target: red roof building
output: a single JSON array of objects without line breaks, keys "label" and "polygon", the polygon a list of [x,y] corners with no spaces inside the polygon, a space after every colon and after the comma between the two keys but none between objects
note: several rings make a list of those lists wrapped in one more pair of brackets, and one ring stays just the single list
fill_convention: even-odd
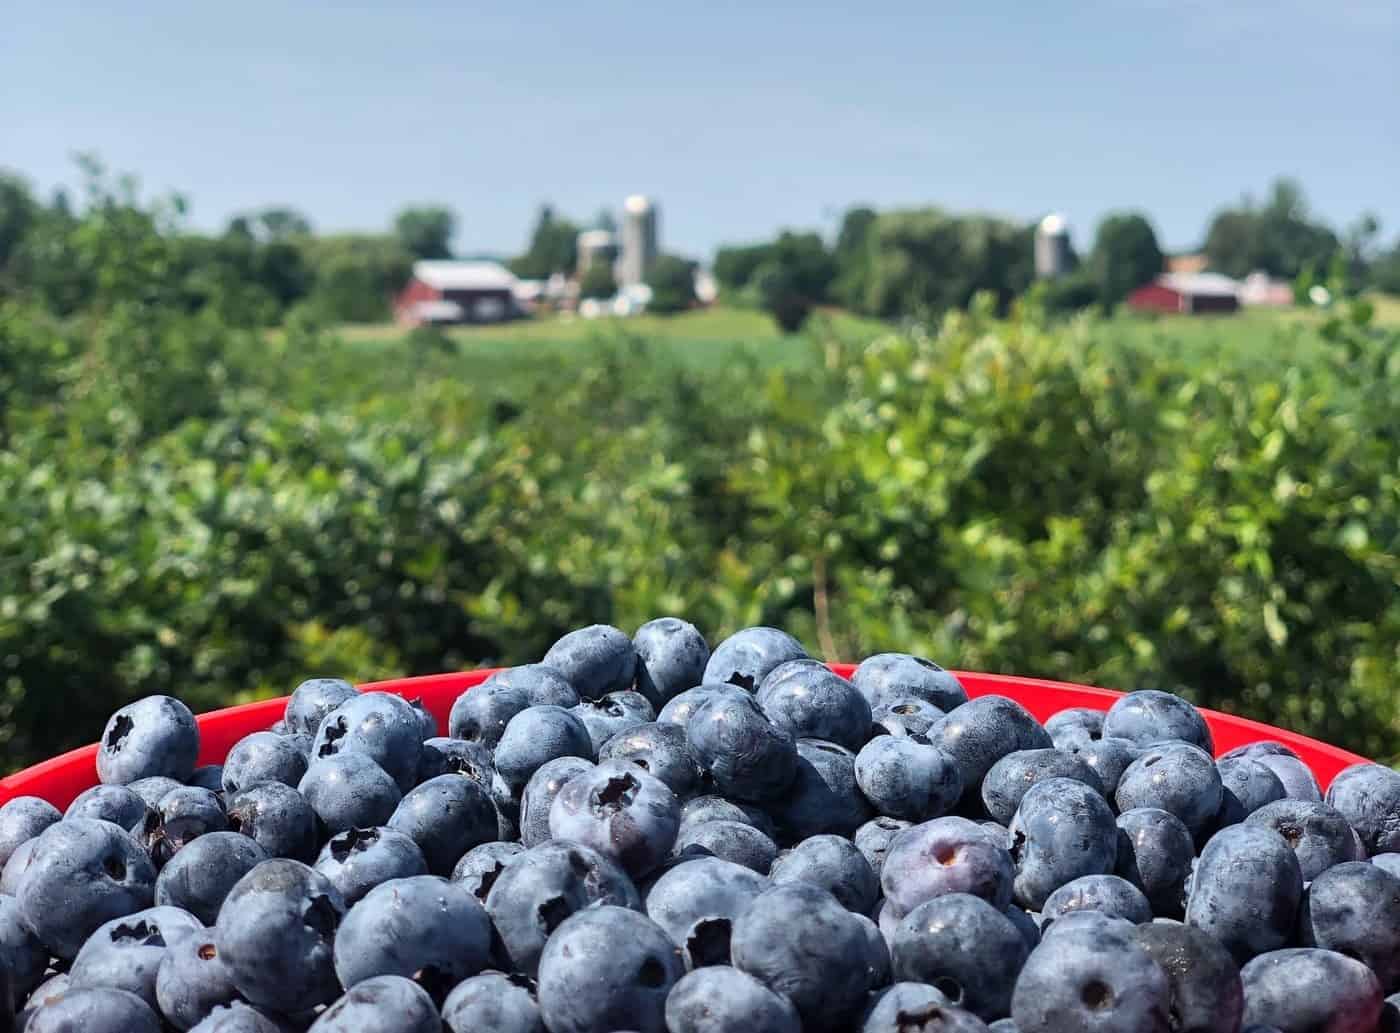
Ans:
[{"label": "red roof building", "polygon": [[1127,299],[1128,306],[1136,311],[1166,313],[1194,314],[1235,312],[1240,308],[1239,284],[1231,278],[1216,273],[1167,273],[1130,293]]},{"label": "red roof building", "polygon": [[478,323],[497,322],[520,314],[516,303],[517,279],[509,270],[495,262],[438,260],[415,261],[410,280],[397,295],[394,305],[396,321],[408,325],[473,322]]}]

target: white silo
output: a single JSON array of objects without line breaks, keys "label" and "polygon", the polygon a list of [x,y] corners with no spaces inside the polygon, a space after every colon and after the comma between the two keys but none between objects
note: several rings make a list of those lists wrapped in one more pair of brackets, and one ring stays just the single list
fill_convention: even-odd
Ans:
[{"label": "white silo", "polygon": [[1053,279],[1070,272],[1071,256],[1069,229],[1066,219],[1060,214],[1053,213],[1044,217],[1037,227],[1034,240],[1034,263],[1036,277],[1042,279]]},{"label": "white silo", "polygon": [[624,203],[623,221],[621,231],[621,255],[618,266],[618,280],[620,285],[627,286],[644,282],[658,254],[658,214],[656,206],[651,199],[642,195],[631,195]]},{"label": "white silo", "polygon": [[576,243],[577,257],[577,268],[580,276],[596,261],[612,264],[618,256],[618,248],[616,236],[612,231],[605,229],[592,229],[579,232]]}]

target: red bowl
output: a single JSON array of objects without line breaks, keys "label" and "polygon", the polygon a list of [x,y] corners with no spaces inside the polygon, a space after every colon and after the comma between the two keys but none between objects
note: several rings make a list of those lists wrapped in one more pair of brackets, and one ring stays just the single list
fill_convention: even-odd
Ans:
[{"label": "red bowl", "polygon": [[[1068,683],[1020,677],[966,672],[955,672],[972,697],[996,693],[1015,699],[1042,721],[1060,710],[1076,706],[1107,710],[1122,693]],[[1273,739],[1290,747],[1308,764],[1324,790],[1340,770],[1366,759],[1348,751],[1258,722],[1210,710],[1202,710],[1213,733],[1216,749],[1221,753],[1250,742]],[[79,748],[0,780],[0,806],[17,796],[32,795],[46,799],[62,811],[77,795],[98,783],[95,765],[96,745]],[[198,717],[201,736],[200,764],[220,763],[235,743],[252,732],[267,729],[284,715],[285,697],[211,712]],[[484,681],[494,670],[482,670],[385,681],[360,685],[362,691],[386,691],[421,700],[436,718],[443,735],[451,705],[463,691]],[[837,673],[849,677],[855,665],[832,664]]]}]

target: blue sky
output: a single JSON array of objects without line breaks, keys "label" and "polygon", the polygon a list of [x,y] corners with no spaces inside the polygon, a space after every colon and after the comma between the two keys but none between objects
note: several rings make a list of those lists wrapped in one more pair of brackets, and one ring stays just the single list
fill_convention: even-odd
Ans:
[{"label": "blue sky", "polygon": [[581,219],[637,190],[660,198],[664,247],[700,257],[722,242],[759,238],[782,226],[831,227],[847,204],[942,205],[1030,218],[1054,208],[1066,212],[1082,247],[1104,210],[1133,206],[1147,211],[1168,247],[1198,242],[1211,210],[1248,192],[1261,196],[1276,173],[1299,177],[1317,211],[1342,226],[1367,208],[1382,216],[1387,241],[1400,234],[1400,9],[1389,0],[1083,0],[1069,3],[799,2],[446,4],[190,3],[81,4],[56,1],[27,6],[0,31],[0,164],[16,168],[45,188],[73,179],[72,153],[92,150],[114,169],[136,172],[150,191],[177,189],[191,198],[194,224],[218,228],[231,213],[275,202],[299,207],[319,229],[380,228],[407,201],[445,202],[459,214],[458,249],[512,252],[520,248],[541,199]]}]

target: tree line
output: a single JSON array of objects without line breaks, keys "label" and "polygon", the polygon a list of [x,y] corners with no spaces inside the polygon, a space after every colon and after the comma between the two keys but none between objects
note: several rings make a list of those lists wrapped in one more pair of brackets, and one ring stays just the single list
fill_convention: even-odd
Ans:
[{"label": "tree line", "polygon": [[[833,241],[816,232],[784,231],[774,240],[719,248],[713,268],[717,279],[732,300],[765,308],[784,329],[796,330],[817,305],[838,305],[875,317],[926,317],[965,307],[978,292],[990,292],[1002,306],[1032,288],[1034,226],[986,215],[957,213],[933,207],[882,212],[861,205],[847,210]],[[1368,214],[1340,234],[1312,213],[1300,186],[1283,178],[1274,183],[1266,200],[1224,207],[1210,219],[1201,248],[1211,269],[1239,279],[1257,270],[1285,280],[1323,280],[1348,290],[1373,289],[1400,292],[1400,237],[1387,249],[1380,245],[1380,220]],[[1164,255],[1149,217],[1140,212],[1126,211],[1107,214],[1097,226],[1090,251],[1081,257],[1071,249],[1069,273],[1039,287],[1046,307],[1055,312],[1095,306],[1111,311],[1133,290],[1163,270]]]}]

